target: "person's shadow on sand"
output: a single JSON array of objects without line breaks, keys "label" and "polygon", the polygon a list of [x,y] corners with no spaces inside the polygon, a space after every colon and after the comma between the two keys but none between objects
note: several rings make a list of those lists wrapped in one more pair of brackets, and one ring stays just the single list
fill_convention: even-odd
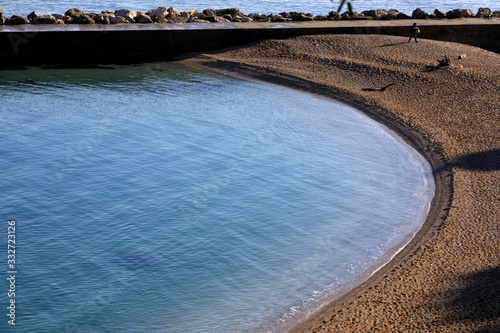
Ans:
[{"label": "person's shadow on sand", "polygon": [[402,42],[398,43],[387,44],[376,46],[379,47],[388,47],[401,45],[408,44],[408,42]]}]

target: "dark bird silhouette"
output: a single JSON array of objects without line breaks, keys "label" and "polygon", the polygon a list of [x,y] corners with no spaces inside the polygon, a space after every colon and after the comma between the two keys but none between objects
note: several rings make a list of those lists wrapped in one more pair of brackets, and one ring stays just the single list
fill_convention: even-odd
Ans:
[{"label": "dark bird silhouette", "polygon": [[396,83],[390,83],[390,84],[381,88],[367,88],[361,89],[364,91],[384,91],[389,87],[395,84]]}]

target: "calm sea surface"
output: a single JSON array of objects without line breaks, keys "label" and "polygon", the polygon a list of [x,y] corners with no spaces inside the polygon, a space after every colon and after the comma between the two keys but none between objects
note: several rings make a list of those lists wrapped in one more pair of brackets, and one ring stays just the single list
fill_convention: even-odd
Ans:
[{"label": "calm sea surface", "polygon": [[[238,7],[244,14],[255,13],[261,13],[265,14],[289,11],[310,12],[317,15],[327,13],[338,8],[340,0],[332,1],[328,0],[280,1],[273,0],[269,1],[237,0],[232,1],[224,0],[192,0],[152,1],[138,0],[118,1],[104,0],[100,1],[90,0],[64,0],[60,1],[50,0],[7,0],[1,2],[0,6],[5,10],[5,15],[11,15],[15,14],[26,15],[35,10],[40,14],[62,13],[71,8],[79,8],[87,12],[99,12],[103,10],[114,10],[124,8],[145,11],[162,6],[180,9],[196,8],[200,10],[211,8],[216,9]],[[448,0],[444,1],[430,0],[412,1],[396,0],[352,0],[354,10],[359,11],[382,8],[387,9],[396,9],[410,15],[415,8],[421,8],[431,13],[436,8],[446,11],[458,8],[472,9],[475,14],[480,7],[487,7],[493,10],[500,10],[498,0]],[[346,10],[345,6],[342,11]]]},{"label": "calm sea surface", "polygon": [[[423,158],[385,128],[352,109],[338,103],[278,87],[233,79],[208,72],[196,71],[174,63],[69,70],[39,69],[0,72],[0,158],[1,162],[0,243],[2,250],[0,331],[31,332],[255,332],[290,323],[375,270],[411,238],[425,218],[434,189],[430,168]],[[16,298],[7,297],[7,236],[9,219],[16,222]],[[7,324],[7,304],[13,298],[17,306],[15,329]]]}]

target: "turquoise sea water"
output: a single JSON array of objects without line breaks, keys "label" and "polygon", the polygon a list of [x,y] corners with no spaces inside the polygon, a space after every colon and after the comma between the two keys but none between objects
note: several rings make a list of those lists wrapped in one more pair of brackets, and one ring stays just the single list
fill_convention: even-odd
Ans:
[{"label": "turquoise sea water", "polygon": [[[1,166],[0,243],[3,251],[0,331],[31,332],[253,332],[285,327],[366,276],[408,241],[424,220],[434,190],[431,172],[425,160],[382,126],[340,103],[269,85],[239,80],[208,72],[198,71],[173,63],[68,70],[36,69],[0,72],[0,150]],[[8,325],[7,245],[8,220],[16,221],[16,328]]]},{"label": "turquoise sea water", "polygon": [[[340,3],[339,0],[332,1],[328,0],[284,1],[271,0],[263,1],[236,0],[232,1],[224,0],[189,0],[155,1],[133,0],[119,1],[105,0],[101,1],[89,0],[64,0],[60,1],[48,0],[4,0],[0,5],[8,15],[18,14],[27,15],[35,9],[39,14],[63,13],[68,9],[77,7],[87,12],[100,12],[104,10],[114,10],[124,8],[145,11],[162,6],[180,9],[196,8],[200,11],[207,8],[212,8],[216,9],[238,7],[244,14],[257,13],[267,14],[287,11],[310,12],[316,15],[325,14],[333,10],[337,10]],[[421,8],[431,13],[436,8],[446,11],[458,8],[465,8],[473,10],[474,15],[480,7],[487,7],[493,10],[500,10],[497,0],[449,0],[445,1],[425,0],[419,1],[389,0],[353,0],[352,2],[354,10],[359,11],[382,8],[387,9],[396,9],[409,15],[417,8]],[[342,11],[347,10],[345,6]]]}]

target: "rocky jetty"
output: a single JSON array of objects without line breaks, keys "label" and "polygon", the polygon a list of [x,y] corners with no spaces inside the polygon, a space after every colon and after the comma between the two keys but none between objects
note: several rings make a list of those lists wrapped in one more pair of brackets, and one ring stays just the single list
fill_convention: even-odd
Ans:
[{"label": "rocky jetty", "polygon": [[4,17],[2,8],[0,8],[0,25],[47,24],[141,24],[164,23],[206,23],[229,22],[281,22],[304,21],[351,20],[384,20],[407,19],[442,19],[467,18],[471,17],[484,18],[500,17],[500,11],[493,11],[488,8],[479,8],[478,12],[474,15],[470,9],[455,9],[445,13],[437,8],[431,15],[419,8],[415,9],[410,16],[393,9],[389,10],[381,9],[359,12],[348,12],[340,13],[332,11],[326,15],[314,15],[310,13],[296,12],[285,12],[277,14],[262,14],[258,13],[244,14],[238,8],[218,9],[206,9],[200,12],[196,9],[181,12],[172,7],[160,7],[144,12],[127,9],[121,9],[114,11],[103,11],[99,13],[86,13],[77,8],[68,9],[63,15],[56,13],[49,15],[39,15],[35,12],[30,13],[27,17],[16,15],[9,17]]}]

